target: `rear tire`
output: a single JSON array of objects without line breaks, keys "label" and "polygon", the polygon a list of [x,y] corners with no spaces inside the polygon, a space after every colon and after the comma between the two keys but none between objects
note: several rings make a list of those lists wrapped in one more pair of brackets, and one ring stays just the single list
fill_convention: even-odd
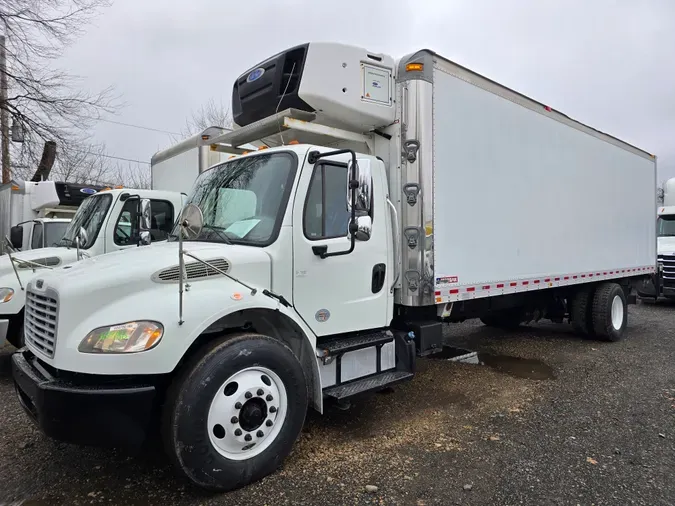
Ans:
[{"label": "rear tire", "polygon": [[627,325],[627,303],[625,294],[621,286],[615,283],[604,283],[597,288],[593,298],[592,316],[593,328],[597,337],[602,340],[614,342],[619,341],[623,336],[624,331]]},{"label": "rear tire", "polygon": [[227,491],[239,488],[258,480],[275,471],[289,453],[303,426],[308,404],[307,386],[302,366],[291,350],[283,342],[258,334],[241,334],[211,343],[189,361],[170,387],[163,410],[162,430],[166,451],[178,469],[193,483],[200,487],[215,491]]},{"label": "rear tire", "polygon": [[592,336],[594,332],[592,317],[592,306],[594,291],[592,287],[585,287],[578,290],[571,298],[569,312],[572,325],[575,333],[582,336]]}]

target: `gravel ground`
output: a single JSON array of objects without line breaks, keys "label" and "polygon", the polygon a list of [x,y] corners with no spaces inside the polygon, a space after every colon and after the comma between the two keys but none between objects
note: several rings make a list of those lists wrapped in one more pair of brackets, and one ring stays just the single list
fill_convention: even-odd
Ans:
[{"label": "gravel ground", "polygon": [[663,304],[631,305],[627,338],[619,343],[602,343],[574,338],[565,325],[525,327],[517,333],[504,334],[471,322],[447,327],[447,342],[478,351],[485,365],[458,364],[441,358],[418,360],[418,374],[414,381],[355,403],[350,411],[330,410],[324,417],[310,413],[301,437],[283,468],[265,480],[231,494],[213,495],[196,490],[175,476],[159,451],[140,450],[135,453],[73,446],[50,441],[37,432],[17,404],[9,371],[9,351],[0,352],[0,504],[46,505],[57,504],[176,504],[279,505],[283,504],[538,505],[675,505],[675,343],[673,326],[675,305]]}]

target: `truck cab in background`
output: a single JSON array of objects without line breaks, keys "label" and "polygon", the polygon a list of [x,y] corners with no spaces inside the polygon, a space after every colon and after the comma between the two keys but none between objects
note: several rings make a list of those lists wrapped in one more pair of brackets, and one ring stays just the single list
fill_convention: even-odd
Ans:
[{"label": "truck cab in background", "polygon": [[[97,257],[101,255],[155,242],[161,243],[166,240],[182,205],[182,194],[174,192],[153,190],[121,189],[100,190],[83,200],[63,234],[57,241],[37,250],[21,251],[0,256],[0,345],[6,340],[18,349],[24,345],[24,311],[26,294],[25,289],[30,280],[41,272],[70,264],[79,260]],[[146,213],[148,219],[147,230],[141,227],[142,210]]]},{"label": "truck cab in background", "polygon": [[663,204],[657,208],[656,230],[658,270],[654,278],[644,280],[638,291],[638,295],[644,299],[656,299],[663,297],[670,299],[675,299],[675,178],[671,178],[663,184]]},{"label": "truck cab in background", "polygon": [[9,251],[24,251],[53,246],[63,237],[70,220],[84,200],[104,188],[103,186],[87,185],[50,181],[14,181],[0,187],[0,254]]}]

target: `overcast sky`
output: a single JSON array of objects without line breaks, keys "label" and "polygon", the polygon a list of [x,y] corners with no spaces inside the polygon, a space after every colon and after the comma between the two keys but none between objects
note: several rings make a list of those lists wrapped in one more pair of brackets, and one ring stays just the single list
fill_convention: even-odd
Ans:
[{"label": "overcast sky", "polygon": [[[114,7],[104,10],[80,41],[69,49],[61,66],[84,79],[86,86],[94,91],[113,85],[126,104],[114,120],[180,133],[191,113],[211,98],[229,105],[233,80],[244,71],[277,52],[300,43],[319,40],[349,43],[397,57],[427,47],[454,61],[559,110],[576,119],[658,155],[659,179],[675,176],[675,0],[344,0],[337,2],[326,0],[229,1],[223,0],[114,0]],[[97,139],[106,143],[110,155],[148,161],[155,152],[173,143],[169,135],[101,122],[96,131]]]}]

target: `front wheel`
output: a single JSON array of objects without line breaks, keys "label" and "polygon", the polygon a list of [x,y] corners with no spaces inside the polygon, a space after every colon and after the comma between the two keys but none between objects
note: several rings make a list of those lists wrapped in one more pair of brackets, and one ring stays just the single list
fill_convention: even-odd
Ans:
[{"label": "front wheel", "polygon": [[307,386],[301,364],[290,349],[283,343],[269,337],[256,334],[241,334],[209,345],[191,361],[169,390],[163,416],[163,431],[166,450],[180,471],[196,485],[211,490],[224,491],[236,489],[258,480],[275,471],[289,453],[302,428],[308,404]]}]

